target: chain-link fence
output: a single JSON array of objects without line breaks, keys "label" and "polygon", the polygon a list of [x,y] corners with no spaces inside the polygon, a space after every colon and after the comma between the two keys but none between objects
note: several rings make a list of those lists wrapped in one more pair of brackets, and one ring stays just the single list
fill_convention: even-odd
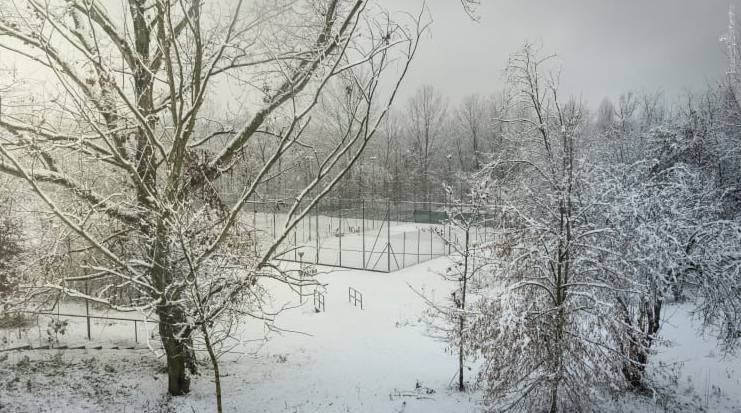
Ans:
[{"label": "chain-link fence", "polygon": [[[460,235],[447,223],[446,205],[442,203],[422,202],[393,202],[386,200],[358,200],[326,198],[322,200],[298,223],[285,240],[277,257],[281,260],[383,272],[391,272],[450,254],[452,248],[446,240],[455,241]],[[290,204],[277,200],[251,203],[251,220],[258,237],[275,238],[283,231]],[[484,241],[493,233],[485,226],[477,230],[476,239]]]}]

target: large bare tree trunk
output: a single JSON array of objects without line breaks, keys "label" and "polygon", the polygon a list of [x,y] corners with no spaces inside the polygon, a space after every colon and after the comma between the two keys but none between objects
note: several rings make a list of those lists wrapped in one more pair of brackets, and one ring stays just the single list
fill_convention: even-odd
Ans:
[{"label": "large bare tree trunk", "polygon": [[[168,378],[168,392],[174,396],[187,394],[190,390],[190,380],[187,374],[187,369],[194,371],[190,330],[186,325],[185,312],[173,303],[178,301],[180,292],[172,287],[177,280],[169,261],[167,212],[154,210],[149,194],[154,192],[157,185],[157,172],[155,166],[158,162],[153,141],[148,137],[144,124],[137,127],[137,172],[144,184],[137,188],[137,200],[140,207],[159,217],[156,224],[144,221],[142,231],[154,240],[150,253],[153,264],[151,276],[160,296],[153,298],[159,302],[157,309],[160,337],[165,353]],[[152,115],[154,110],[153,90],[154,86],[150,68],[151,52],[150,48],[152,31],[145,18],[145,5],[143,0],[134,0],[129,4],[134,27],[136,52],[140,58],[137,62],[134,78],[138,109],[145,117],[149,129],[154,130],[156,126]],[[166,194],[170,199],[174,197],[171,189]]]},{"label": "large bare tree trunk", "polygon": [[190,379],[188,375],[188,370],[193,368],[194,365],[192,345],[192,341],[190,335],[190,331],[184,331],[179,326],[185,322],[183,311],[178,311],[173,307],[163,306],[157,311],[160,318],[159,327],[159,331],[165,352],[168,381],[168,392],[174,396],[183,395],[189,393],[190,389]]},{"label": "large bare tree trunk", "polygon": [[157,226],[154,243],[151,254],[154,265],[151,273],[154,283],[161,295],[153,298],[158,301],[157,311],[160,337],[166,357],[168,380],[168,392],[174,396],[188,394],[190,387],[187,369],[195,374],[195,361],[191,338],[192,328],[188,325],[185,310],[178,304],[182,295],[182,289],[177,285],[185,285],[174,272],[169,262],[168,233],[165,223],[161,221]]}]

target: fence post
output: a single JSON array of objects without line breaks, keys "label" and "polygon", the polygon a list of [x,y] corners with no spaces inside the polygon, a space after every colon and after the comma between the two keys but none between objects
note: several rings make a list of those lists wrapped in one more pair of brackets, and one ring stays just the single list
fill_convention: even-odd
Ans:
[{"label": "fence post", "polygon": [[417,247],[417,264],[421,263],[420,262],[420,248],[421,232],[421,228],[418,228]]},{"label": "fence post", "polygon": [[315,233],[316,243],[316,264],[319,264],[320,245],[319,240],[319,206],[321,202],[321,201],[316,204],[315,205],[315,227],[316,235]]},{"label": "fence post", "polygon": [[430,231],[430,259],[434,258],[433,257],[433,229],[431,226]]},{"label": "fence post", "polygon": [[366,270],[366,262],[365,239],[365,203],[363,198],[361,201],[361,216],[362,236],[361,234],[362,242],[362,257],[363,263],[362,268]]},{"label": "fence post", "polygon": [[404,231],[403,234],[403,238],[402,257],[402,268],[403,268],[407,267],[405,265],[406,247],[406,231]]},{"label": "fence post", "polygon": [[138,343],[138,337],[137,324],[137,320],[134,320],[134,327],[135,343]]},{"label": "fence post", "polygon": [[[91,340],[91,328],[89,310],[89,301],[86,296],[85,301],[86,313],[87,335],[88,340]],[[88,280],[85,280],[85,293],[87,297],[89,294],[88,284]]]},{"label": "fence post", "polygon": [[[387,212],[386,216],[387,234],[387,271],[390,272],[391,245],[390,230],[390,203],[387,199]],[[361,310],[362,308],[362,300],[361,302]]]},{"label": "fence post", "polygon": [[[371,230],[375,230],[375,217],[371,219]],[[373,209],[376,210],[378,209]],[[375,202],[374,203],[375,205]]]}]

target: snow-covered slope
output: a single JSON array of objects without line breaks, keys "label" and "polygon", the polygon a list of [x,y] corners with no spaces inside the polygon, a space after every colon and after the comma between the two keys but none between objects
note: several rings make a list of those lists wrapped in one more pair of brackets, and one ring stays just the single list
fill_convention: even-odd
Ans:
[{"label": "snow-covered slope", "polygon": [[[318,277],[326,286],[326,312],[315,313],[310,299],[302,307],[281,313],[276,320],[283,333],[271,333],[267,343],[262,340],[266,333],[259,321],[246,322],[243,336],[254,341],[245,343],[223,359],[222,366],[225,410],[231,412],[410,412],[443,413],[480,411],[480,394],[476,392],[462,394],[450,389],[456,368],[454,357],[445,352],[444,345],[425,335],[425,327],[418,317],[426,305],[409,286],[438,297],[447,295],[450,287],[433,270],[445,266],[446,257],[390,274],[355,271],[333,271]],[[191,395],[171,400],[165,395],[166,377],[161,369],[162,363],[148,350],[103,350],[32,351],[0,353],[0,411],[55,411],[64,412],[97,411],[106,412],[215,411],[211,370],[204,366],[201,376],[195,377]],[[689,306],[671,306],[665,312],[664,336],[671,343],[653,362],[673,365],[678,374],[676,384],[668,379],[667,385],[675,387],[680,403],[672,403],[673,408],[684,405],[686,410],[741,411],[741,359],[732,356],[722,357],[716,349],[714,340],[700,338],[688,315]],[[132,334],[130,323],[113,323],[94,336],[94,344],[123,345]],[[84,319],[71,320],[70,331],[60,338],[60,344],[84,344]],[[285,288],[277,288],[272,300],[275,308],[298,303],[298,295]],[[662,411],[656,404],[628,402],[624,410],[645,412]],[[348,303],[348,286],[363,293],[364,310]],[[46,335],[44,326],[39,330],[34,326],[27,331],[31,343],[39,343],[33,334]],[[6,338],[13,337],[16,331],[0,330]]]}]

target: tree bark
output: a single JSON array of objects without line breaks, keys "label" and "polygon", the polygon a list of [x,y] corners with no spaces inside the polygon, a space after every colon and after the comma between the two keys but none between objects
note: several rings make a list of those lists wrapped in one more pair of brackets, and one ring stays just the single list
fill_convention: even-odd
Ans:
[{"label": "tree bark", "polygon": [[[637,323],[640,334],[631,333],[629,334],[626,352],[627,361],[623,363],[622,373],[632,390],[640,394],[647,394],[649,391],[644,380],[645,370],[648,360],[648,352],[652,344],[653,340],[660,328],[660,317],[662,305],[662,299],[655,298],[654,302],[650,303],[644,298],[639,306],[639,317]],[[629,326],[633,324],[624,305],[623,304],[624,319]]]},{"label": "tree bark", "polygon": [[190,379],[188,375],[188,370],[194,373],[195,361],[193,356],[192,341],[189,330],[183,327],[186,320],[182,311],[173,306],[164,305],[158,309],[159,321],[159,331],[164,350],[166,355],[168,382],[168,391],[170,395],[177,396],[187,394],[190,390]]},{"label": "tree bark", "polygon": [[201,330],[203,335],[206,348],[214,370],[215,392],[217,407],[217,413],[221,413],[223,411],[222,402],[222,395],[218,357],[214,349],[208,329],[205,324],[201,324]]},{"label": "tree bark", "polygon": [[175,284],[177,280],[169,261],[167,218],[162,216],[156,226],[155,239],[150,253],[154,264],[151,275],[155,286],[160,295],[159,297],[152,297],[160,301],[156,311],[159,318],[159,330],[160,336],[166,356],[168,380],[168,390],[171,395],[176,396],[187,394],[190,389],[190,382],[187,369],[192,373],[196,372],[194,356],[191,337],[192,329],[188,324],[185,310],[177,304],[180,300],[181,292]]}]

